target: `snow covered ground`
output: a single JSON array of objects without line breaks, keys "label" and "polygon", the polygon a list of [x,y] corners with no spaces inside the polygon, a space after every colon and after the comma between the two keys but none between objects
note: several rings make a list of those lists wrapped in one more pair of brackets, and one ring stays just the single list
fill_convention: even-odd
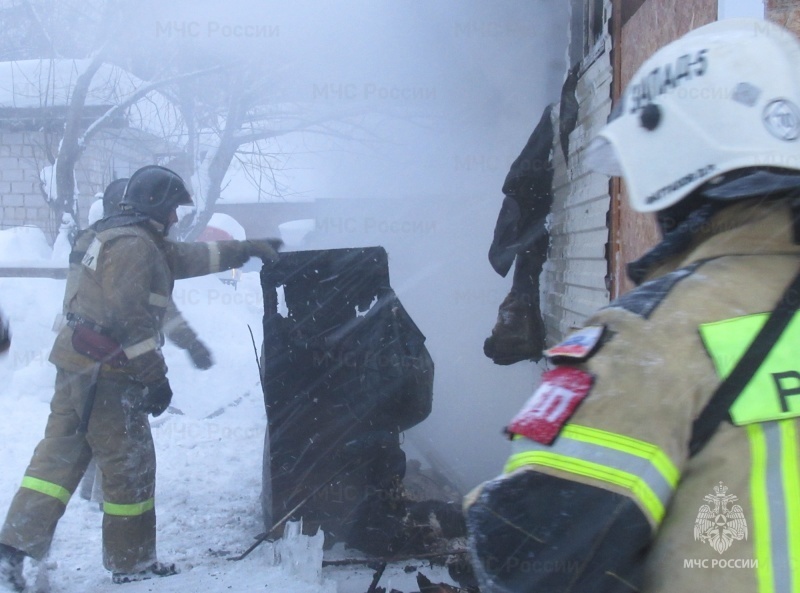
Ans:
[{"label": "snow covered ground", "polygon": [[[364,593],[374,576],[370,568],[327,567],[319,571],[320,550],[306,537],[288,543],[264,544],[241,562],[231,562],[226,557],[243,552],[263,530],[260,507],[262,449],[266,421],[255,354],[248,325],[260,347],[262,303],[258,272],[245,272],[235,288],[212,276],[177,282],[173,296],[180,310],[213,352],[216,364],[206,372],[194,369],[185,353],[169,343],[164,347],[176,410],[151,421],[158,459],[156,502],[160,559],[178,563],[181,575],[124,585],[113,585],[101,562],[101,519],[99,505],[74,495],[57,530],[50,556],[42,565],[25,567],[31,590],[56,593],[115,592],[228,592],[273,591],[283,593],[329,592]],[[18,487],[34,447],[43,434],[56,372],[47,359],[54,336],[52,324],[62,305],[64,280],[0,278],[0,305],[11,323],[12,348],[0,358],[0,465],[0,520]],[[444,569],[419,560],[388,567],[378,584],[388,590],[417,591],[416,568],[434,582],[452,582]],[[35,233],[19,236],[12,230],[0,232],[0,266],[19,259],[21,253],[44,255]],[[354,555],[336,548],[325,553],[327,559]]]}]

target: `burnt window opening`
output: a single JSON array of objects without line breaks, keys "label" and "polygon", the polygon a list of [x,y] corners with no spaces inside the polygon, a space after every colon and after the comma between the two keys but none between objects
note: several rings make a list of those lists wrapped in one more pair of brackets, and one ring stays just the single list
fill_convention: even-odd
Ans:
[{"label": "burnt window opening", "polygon": [[605,21],[604,6],[604,0],[572,0],[572,14],[570,26],[570,41],[569,54],[570,66],[573,67],[581,62],[588,56],[593,56],[597,54],[597,46],[603,36],[603,26]]}]

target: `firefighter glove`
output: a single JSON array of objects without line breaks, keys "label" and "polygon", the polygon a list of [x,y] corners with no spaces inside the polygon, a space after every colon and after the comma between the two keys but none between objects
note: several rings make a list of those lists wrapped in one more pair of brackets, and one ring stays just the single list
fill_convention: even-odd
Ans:
[{"label": "firefighter glove", "polygon": [[146,413],[152,414],[154,418],[160,416],[169,406],[172,396],[172,391],[166,377],[159,381],[145,385],[143,396],[142,410]]},{"label": "firefighter glove", "polygon": [[258,239],[245,241],[247,253],[252,257],[258,257],[265,263],[273,263],[278,261],[279,256],[277,251],[282,245],[282,241],[275,239]]},{"label": "firefighter glove", "polygon": [[198,340],[194,340],[187,348],[187,352],[194,366],[199,369],[206,370],[213,366],[214,362],[212,353],[202,341]]}]

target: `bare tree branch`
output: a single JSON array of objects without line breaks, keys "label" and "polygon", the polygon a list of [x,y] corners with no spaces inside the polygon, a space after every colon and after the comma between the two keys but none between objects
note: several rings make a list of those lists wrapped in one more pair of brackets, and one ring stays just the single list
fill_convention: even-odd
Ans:
[{"label": "bare tree branch", "polygon": [[114,119],[114,117],[122,113],[128,108],[136,103],[150,93],[164,86],[185,80],[193,78],[205,76],[222,70],[224,66],[217,66],[209,69],[195,71],[181,74],[168,78],[158,80],[142,86],[124,100],[108,109],[105,113],[95,120],[78,140],[79,146],[85,147],[90,139],[99,131]]},{"label": "bare tree branch", "polygon": [[70,98],[69,109],[62,138],[56,159],[56,185],[57,189],[56,210],[74,216],[75,212],[74,203],[74,168],[81,154],[80,134],[81,118],[86,99],[93,77],[102,65],[104,61],[105,46],[97,51],[91,59],[87,68],[77,78]]}]

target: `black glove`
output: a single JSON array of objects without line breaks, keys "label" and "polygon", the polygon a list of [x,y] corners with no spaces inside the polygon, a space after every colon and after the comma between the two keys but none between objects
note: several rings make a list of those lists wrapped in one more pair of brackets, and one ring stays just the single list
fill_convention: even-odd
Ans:
[{"label": "black glove", "polygon": [[190,344],[186,350],[194,366],[199,369],[206,370],[210,368],[214,363],[213,356],[211,352],[201,340],[195,340]]},{"label": "black glove", "polygon": [[283,244],[281,240],[277,239],[258,239],[254,240],[249,240],[245,241],[247,253],[252,257],[258,257],[265,263],[272,263],[277,262],[279,258],[278,251]]},{"label": "black glove", "polygon": [[172,391],[166,377],[160,381],[146,385],[142,397],[142,411],[153,415],[153,417],[158,417],[168,408],[172,397]]}]

